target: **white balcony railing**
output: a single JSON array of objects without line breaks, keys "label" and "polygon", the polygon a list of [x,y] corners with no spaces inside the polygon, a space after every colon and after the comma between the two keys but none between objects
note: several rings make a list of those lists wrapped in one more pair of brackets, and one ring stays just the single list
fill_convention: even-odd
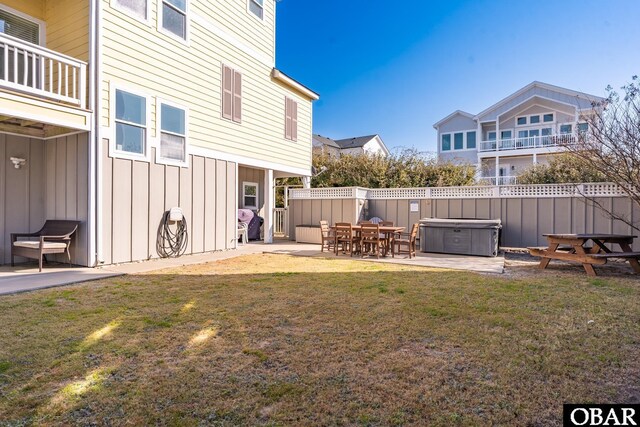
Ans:
[{"label": "white balcony railing", "polygon": [[502,151],[526,149],[556,147],[575,143],[577,139],[575,135],[571,134],[555,134],[553,135],[537,136],[484,141],[480,143],[480,152],[493,151]]},{"label": "white balcony railing", "polygon": [[21,91],[29,94],[54,100],[80,107],[86,108],[86,72],[87,66],[84,62],[39,46],[29,43],[8,35],[0,33],[0,87]]},{"label": "white balcony railing", "polygon": [[484,176],[480,178],[480,182],[484,184],[491,185],[505,186],[506,185],[516,185],[518,182],[518,176],[501,176],[497,178],[495,176],[491,177],[484,177]]},{"label": "white balcony railing", "polygon": [[279,237],[288,237],[288,208],[274,208],[274,236]]}]

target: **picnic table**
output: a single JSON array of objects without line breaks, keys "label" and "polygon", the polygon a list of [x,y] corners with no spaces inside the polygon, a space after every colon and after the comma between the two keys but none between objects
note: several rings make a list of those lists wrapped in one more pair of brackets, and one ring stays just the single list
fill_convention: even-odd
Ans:
[{"label": "picnic table", "polygon": [[[545,269],[551,260],[560,260],[581,263],[589,276],[597,276],[594,265],[605,265],[610,258],[617,258],[626,259],[636,273],[640,273],[640,252],[634,252],[632,248],[633,240],[638,236],[617,234],[544,234],[548,242],[548,247],[528,247],[530,254],[541,258],[539,269]],[[607,245],[617,244],[621,251],[612,251]]]}]

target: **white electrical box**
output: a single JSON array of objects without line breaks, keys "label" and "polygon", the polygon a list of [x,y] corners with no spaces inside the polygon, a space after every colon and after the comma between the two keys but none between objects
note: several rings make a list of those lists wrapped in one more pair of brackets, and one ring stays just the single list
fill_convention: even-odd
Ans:
[{"label": "white electrical box", "polygon": [[169,214],[169,220],[173,222],[179,222],[183,220],[183,213],[180,207],[174,207],[170,209]]}]

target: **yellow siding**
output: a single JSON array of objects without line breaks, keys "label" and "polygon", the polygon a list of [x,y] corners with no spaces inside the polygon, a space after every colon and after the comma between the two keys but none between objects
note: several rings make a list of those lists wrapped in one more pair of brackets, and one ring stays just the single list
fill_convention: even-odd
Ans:
[{"label": "yellow siding", "polygon": [[48,48],[83,61],[88,61],[89,53],[89,0],[46,0],[45,14],[47,30],[47,46]]},{"label": "yellow siding", "polygon": [[[156,99],[161,98],[189,107],[189,133],[191,145],[297,168],[310,168],[311,132],[311,101],[270,78],[272,65],[261,61],[201,25],[199,19],[191,20],[190,46],[157,31],[157,3],[153,0],[150,26],[131,18],[111,7],[109,0],[103,0],[103,98],[102,125],[109,126],[110,91],[112,82],[123,84],[152,96],[151,122],[151,136],[156,134],[155,121]],[[248,35],[251,28],[257,27],[262,30],[273,21],[274,2],[265,0],[266,12],[264,24],[246,12],[246,2],[238,0],[221,2],[191,2],[193,11],[211,22],[216,15],[226,17],[224,21],[246,26]],[[223,62],[243,72],[243,107],[241,125],[221,118],[221,66]],[[294,142],[284,139],[284,113],[285,95],[298,100],[299,116],[298,141]],[[233,30],[238,38],[245,28]],[[268,38],[273,44],[273,27]],[[252,45],[253,50],[262,50],[260,46]]]},{"label": "yellow siding", "polygon": [[45,20],[44,5],[44,0],[2,0],[0,3],[21,12],[31,16],[37,19]]}]

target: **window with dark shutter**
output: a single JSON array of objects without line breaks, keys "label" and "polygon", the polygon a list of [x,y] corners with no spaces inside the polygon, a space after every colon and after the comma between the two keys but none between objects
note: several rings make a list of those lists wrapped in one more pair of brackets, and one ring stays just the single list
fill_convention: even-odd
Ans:
[{"label": "window with dark shutter", "polygon": [[297,131],[298,119],[297,117],[298,113],[297,102],[289,98],[285,97],[285,139],[297,141]]},{"label": "window with dark shutter", "polygon": [[235,122],[240,123],[242,119],[242,74],[223,64],[222,69],[222,117],[231,120]]}]

